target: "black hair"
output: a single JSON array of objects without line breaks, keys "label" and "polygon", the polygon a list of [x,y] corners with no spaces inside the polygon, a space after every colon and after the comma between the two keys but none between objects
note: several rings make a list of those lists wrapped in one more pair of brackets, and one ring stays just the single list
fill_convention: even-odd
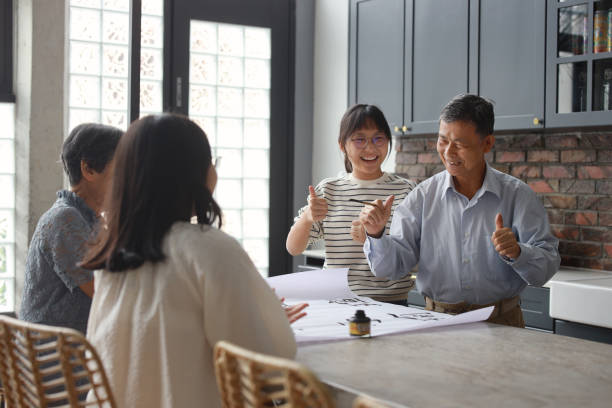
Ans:
[{"label": "black hair", "polygon": [[123,133],[123,131],[115,127],[93,123],[84,123],[75,127],[64,142],[62,147],[61,158],[64,170],[68,177],[70,185],[75,186],[82,180],[81,165],[82,160],[90,168],[96,172],[101,173],[112,159],[119,141]]},{"label": "black hair", "polygon": [[97,240],[85,258],[83,267],[90,269],[104,268],[115,273],[139,267],[146,261],[159,262],[166,258],[162,249],[163,238],[175,221],[189,221],[195,213],[199,224],[212,224],[216,221],[221,227],[221,210],[206,185],[206,181],[212,158],[211,149],[204,131],[194,122],[183,116],[172,114],[145,116],[132,123],[118,145],[111,191],[106,197],[107,227],[101,229]]},{"label": "black hair", "polygon": [[[354,132],[364,128],[376,128],[383,133],[389,142],[389,152],[392,146],[392,141],[391,132],[387,121],[382,111],[376,105],[359,104],[355,104],[348,109],[344,114],[341,120],[338,141],[344,150],[347,141]],[[347,173],[351,173],[353,168],[345,152],[344,158],[344,162]]]},{"label": "black hair", "polygon": [[476,133],[482,138],[493,133],[494,129],[494,114],[493,101],[477,95],[469,94],[459,94],[452,99],[441,111],[440,120],[449,123],[457,121],[463,121],[472,123],[476,128]]}]

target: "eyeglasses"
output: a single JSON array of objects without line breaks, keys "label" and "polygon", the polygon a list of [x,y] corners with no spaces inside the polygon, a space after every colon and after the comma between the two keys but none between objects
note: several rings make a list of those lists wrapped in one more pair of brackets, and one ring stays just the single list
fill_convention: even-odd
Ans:
[{"label": "eyeglasses", "polygon": [[217,169],[220,167],[222,157],[220,156],[216,156],[212,157],[211,161],[214,168]]},{"label": "eyeglasses", "polygon": [[360,136],[358,136],[349,140],[353,143],[355,147],[360,148],[364,148],[367,146],[368,142],[372,143],[376,147],[382,147],[387,144],[387,138],[384,136],[375,136],[370,139]]}]

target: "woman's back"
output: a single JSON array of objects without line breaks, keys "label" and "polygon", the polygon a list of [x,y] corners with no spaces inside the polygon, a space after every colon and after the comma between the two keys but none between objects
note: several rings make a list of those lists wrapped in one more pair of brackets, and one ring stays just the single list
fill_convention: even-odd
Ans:
[{"label": "woman's back", "polygon": [[95,292],[88,327],[88,336],[100,354],[111,383],[119,407],[167,407],[220,406],[212,360],[212,348],[217,341],[224,339],[256,351],[284,357],[293,357],[296,347],[291,328],[278,300],[237,242],[223,232],[209,226],[177,222],[171,228],[164,238],[163,249],[166,259],[156,263],[146,262],[138,268],[117,273],[95,271]]}]

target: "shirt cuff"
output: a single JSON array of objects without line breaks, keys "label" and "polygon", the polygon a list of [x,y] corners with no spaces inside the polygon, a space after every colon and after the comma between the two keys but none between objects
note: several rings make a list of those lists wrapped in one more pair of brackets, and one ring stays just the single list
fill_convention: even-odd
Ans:
[{"label": "shirt cuff", "polygon": [[380,236],[377,237],[369,234],[366,229],[365,231],[366,237],[369,237],[373,239],[379,239],[383,237],[385,235],[386,231],[386,226],[385,228]]},{"label": "shirt cuff", "polygon": [[386,240],[384,239],[384,235],[379,238],[375,238],[370,236],[366,234],[366,239],[363,245],[363,251],[366,259],[374,276],[378,276],[376,273],[376,268],[380,262],[380,254],[385,252],[385,248]]},{"label": "shirt cuff", "polygon": [[518,243],[518,244],[520,248],[520,253],[518,257],[519,258],[514,259],[503,255],[499,255],[505,263],[515,268],[519,267],[527,262],[526,259],[528,257],[526,253],[528,250],[524,244]]}]

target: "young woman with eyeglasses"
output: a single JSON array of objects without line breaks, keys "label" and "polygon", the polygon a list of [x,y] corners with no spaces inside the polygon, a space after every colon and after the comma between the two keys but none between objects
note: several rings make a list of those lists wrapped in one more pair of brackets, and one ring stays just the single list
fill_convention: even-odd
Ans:
[{"label": "young woman with eyeglasses", "polygon": [[393,174],[383,172],[381,166],[387,156],[392,144],[391,131],[382,111],[374,105],[357,104],[347,110],[341,120],[338,141],[339,147],[344,156],[346,175],[324,179],[316,187],[310,186],[306,206],[301,209],[288,235],[286,244],[288,252],[294,255],[299,255],[311,244],[318,240],[325,240],[326,267],[349,267],[348,280],[350,289],[358,295],[370,297],[377,300],[401,304],[406,304],[407,294],[414,284],[410,276],[396,282],[374,277],[365,258],[362,247],[365,240],[365,230],[358,219],[360,211],[365,204],[354,201],[369,202],[393,210],[416,185],[412,182]]}]

